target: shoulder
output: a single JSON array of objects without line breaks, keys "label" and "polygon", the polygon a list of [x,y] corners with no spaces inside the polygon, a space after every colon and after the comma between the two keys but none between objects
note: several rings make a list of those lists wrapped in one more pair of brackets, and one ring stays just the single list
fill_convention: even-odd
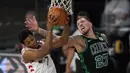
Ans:
[{"label": "shoulder", "polygon": [[107,37],[104,33],[100,33],[100,35],[107,43]]},{"label": "shoulder", "polygon": [[29,48],[25,47],[27,48],[23,48],[21,51],[21,54],[22,62],[30,62],[32,60],[36,60],[32,58],[35,56],[36,56],[37,49],[33,49]]},{"label": "shoulder", "polygon": [[70,36],[69,39],[68,45],[69,44],[73,43],[74,44],[80,41],[83,41],[84,40],[82,36],[80,35],[76,35],[78,36]]},{"label": "shoulder", "polygon": [[72,36],[81,35],[83,35],[78,31],[80,30],[76,30],[72,35]]},{"label": "shoulder", "polygon": [[71,40],[81,39],[83,37],[81,35],[77,35],[75,36],[71,36],[70,35],[69,40]]},{"label": "shoulder", "polygon": [[101,33],[102,38],[103,37],[105,37],[107,36],[103,33]]},{"label": "shoulder", "polygon": [[106,38],[106,35],[103,33],[96,32],[96,36],[97,35],[100,37]]},{"label": "shoulder", "polygon": [[105,34],[103,33],[101,33],[101,37],[104,38],[105,41],[107,38]]}]

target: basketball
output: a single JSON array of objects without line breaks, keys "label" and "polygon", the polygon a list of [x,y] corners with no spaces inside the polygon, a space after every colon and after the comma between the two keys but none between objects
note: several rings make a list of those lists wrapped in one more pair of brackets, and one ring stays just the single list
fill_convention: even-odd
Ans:
[{"label": "basketball", "polygon": [[67,20],[67,13],[63,8],[51,7],[48,13],[48,17],[50,14],[55,14],[53,15],[58,16],[59,23],[55,26],[61,26],[65,25],[65,24]]}]

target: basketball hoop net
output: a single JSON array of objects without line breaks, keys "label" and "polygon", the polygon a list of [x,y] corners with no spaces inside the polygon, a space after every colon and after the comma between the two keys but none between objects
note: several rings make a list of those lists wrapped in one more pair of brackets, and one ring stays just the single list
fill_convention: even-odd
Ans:
[{"label": "basketball hoop net", "polygon": [[50,8],[54,7],[59,8],[64,8],[68,15],[72,15],[73,14],[72,9],[72,0],[51,0],[51,4]]}]

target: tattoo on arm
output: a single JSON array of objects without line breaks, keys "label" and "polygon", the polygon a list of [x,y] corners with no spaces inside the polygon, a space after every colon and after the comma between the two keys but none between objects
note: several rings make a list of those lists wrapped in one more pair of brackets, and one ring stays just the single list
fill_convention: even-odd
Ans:
[{"label": "tattoo on arm", "polygon": [[[47,30],[40,28],[39,27],[38,34],[42,36],[42,37],[46,37],[47,33]],[[57,35],[53,34],[53,38],[57,37]]]}]

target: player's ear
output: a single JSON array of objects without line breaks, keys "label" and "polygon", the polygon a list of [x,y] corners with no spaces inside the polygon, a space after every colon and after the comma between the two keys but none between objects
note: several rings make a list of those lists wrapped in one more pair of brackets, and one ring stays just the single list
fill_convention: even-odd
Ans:
[{"label": "player's ear", "polygon": [[23,44],[21,44],[22,48],[24,48],[26,46]]},{"label": "player's ear", "polygon": [[92,24],[89,20],[89,24],[92,28]]}]

